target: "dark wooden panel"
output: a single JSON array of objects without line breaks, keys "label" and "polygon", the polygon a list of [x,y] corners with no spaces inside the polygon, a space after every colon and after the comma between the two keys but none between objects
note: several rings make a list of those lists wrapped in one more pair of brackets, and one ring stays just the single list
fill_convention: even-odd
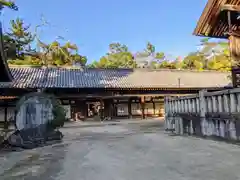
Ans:
[{"label": "dark wooden panel", "polygon": [[232,80],[232,84],[234,88],[240,87],[240,67],[236,67],[236,66],[232,68],[232,78],[231,76]]}]

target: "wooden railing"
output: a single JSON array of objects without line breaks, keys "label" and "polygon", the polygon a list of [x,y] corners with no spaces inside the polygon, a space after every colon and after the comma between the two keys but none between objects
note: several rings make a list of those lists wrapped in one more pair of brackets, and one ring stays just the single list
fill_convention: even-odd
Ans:
[{"label": "wooden railing", "polygon": [[226,139],[236,140],[240,140],[240,88],[233,89],[213,92],[201,91],[200,90],[199,94],[187,96],[177,97],[165,97],[165,129],[172,131],[178,134],[182,134],[186,133],[191,134],[205,136],[213,136],[220,137]]}]

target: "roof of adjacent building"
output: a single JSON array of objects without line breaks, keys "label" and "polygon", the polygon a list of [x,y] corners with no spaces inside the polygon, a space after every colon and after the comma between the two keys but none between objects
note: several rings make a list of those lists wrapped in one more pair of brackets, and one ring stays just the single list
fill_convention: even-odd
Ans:
[{"label": "roof of adjacent building", "polygon": [[163,69],[159,70],[143,69],[102,69],[86,68],[82,69],[64,68],[57,68],[23,67],[10,67],[10,70],[14,78],[13,82],[10,84],[2,84],[1,83],[2,87],[23,88],[180,88],[211,88],[228,86],[231,82],[229,77],[230,73],[219,72],[213,71],[204,71],[200,72],[196,71],[180,70],[169,70]]},{"label": "roof of adjacent building", "polygon": [[[229,29],[228,25],[227,10],[229,9],[228,7],[238,6],[240,5],[240,1],[238,0],[208,0],[208,1],[204,9],[195,29],[193,34],[199,36],[203,36],[219,38],[227,38]],[[232,27],[231,31],[234,31],[239,30],[239,22],[232,23],[235,18],[235,22],[236,21],[239,14],[236,12],[232,11],[231,13]]]}]

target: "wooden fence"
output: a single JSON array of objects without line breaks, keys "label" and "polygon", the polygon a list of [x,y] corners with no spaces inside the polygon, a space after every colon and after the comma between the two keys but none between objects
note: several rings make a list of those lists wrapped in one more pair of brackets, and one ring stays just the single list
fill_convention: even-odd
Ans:
[{"label": "wooden fence", "polygon": [[199,94],[187,96],[177,97],[165,97],[165,130],[169,130],[174,132],[178,134],[190,134],[202,136],[211,136],[220,137],[226,139],[236,140],[240,140],[240,88],[235,88],[235,89],[212,92],[208,92],[204,90],[199,92]]}]

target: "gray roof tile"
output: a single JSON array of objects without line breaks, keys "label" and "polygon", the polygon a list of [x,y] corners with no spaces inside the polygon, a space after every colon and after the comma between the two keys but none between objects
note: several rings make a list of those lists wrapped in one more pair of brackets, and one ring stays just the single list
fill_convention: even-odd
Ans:
[{"label": "gray roof tile", "polygon": [[[226,73],[209,71],[198,72],[194,71],[174,70],[168,70],[132,69],[85,69],[54,68],[45,68],[23,67],[11,67],[10,69],[14,78],[14,80],[10,86],[14,88],[104,88],[108,87],[117,88],[151,88],[158,88],[162,87],[171,88],[183,87],[188,88],[222,87],[229,85],[231,82],[229,77],[230,73]],[[2,87],[7,85],[0,84]]]}]

